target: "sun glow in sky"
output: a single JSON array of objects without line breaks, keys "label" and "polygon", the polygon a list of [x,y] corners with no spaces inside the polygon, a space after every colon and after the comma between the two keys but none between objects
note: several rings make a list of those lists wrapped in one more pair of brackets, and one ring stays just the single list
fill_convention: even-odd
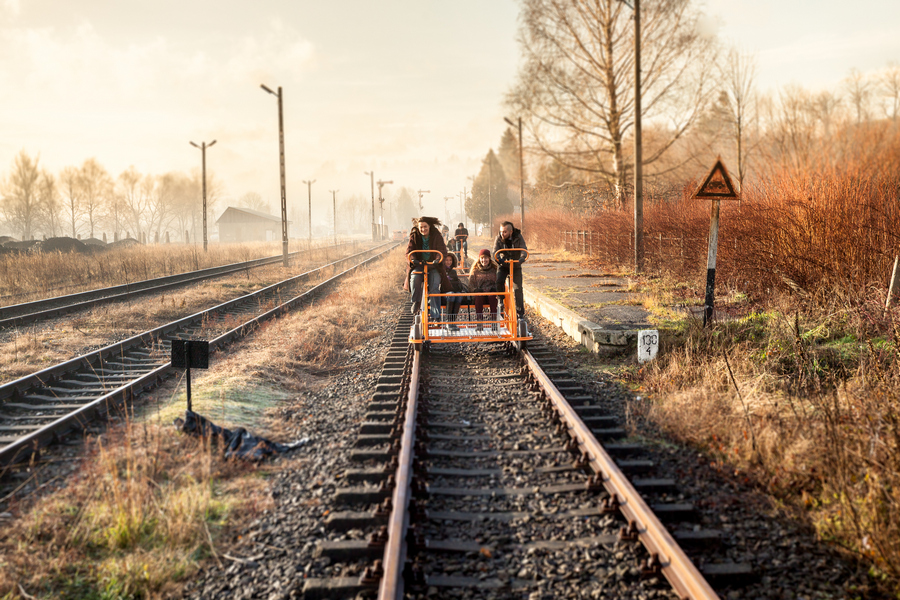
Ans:
[{"label": "sun glow in sky", "polygon": [[[516,0],[336,0],[332,2],[201,0],[0,0],[0,173],[7,173],[18,151],[40,156],[42,166],[54,172],[94,156],[114,177],[133,164],[142,173],[186,172],[200,165],[200,153],[188,143],[218,140],[207,154],[207,164],[224,187],[220,209],[248,191],[258,192],[276,209],[279,196],[277,100],[259,87],[284,88],[288,204],[306,208],[307,188],[300,181],[313,179],[313,220],[330,219],[332,189],[340,190],[338,199],[354,194],[369,196],[368,171],[395,182],[386,195],[401,186],[432,191],[424,197],[426,213],[444,216],[444,196],[457,197],[489,148],[496,148],[504,128],[502,98],[514,80],[518,62],[516,38],[518,7]],[[825,1],[705,0],[710,22],[724,40],[757,55],[759,88],[773,90],[792,82],[812,88],[836,87],[853,66],[866,73],[900,60],[900,3],[896,0]]]}]

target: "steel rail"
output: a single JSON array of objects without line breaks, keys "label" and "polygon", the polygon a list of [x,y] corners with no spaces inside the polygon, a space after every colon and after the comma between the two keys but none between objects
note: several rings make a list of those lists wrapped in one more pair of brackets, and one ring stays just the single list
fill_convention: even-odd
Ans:
[{"label": "steel rail", "polygon": [[681,598],[696,600],[713,600],[719,597],[648,506],[563,396],[527,350],[523,350],[522,355],[528,368],[553,405],[561,419],[565,422],[571,436],[583,450],[593,471],[599,475],[605,488],[629,523],[629,527],[639,538],[651,554],[652,566],[657,566]]},{"label": "steel rail", "polygon": [[409,514],[408,507],[411,494],[412,466],[414,455],[415,434],[421,352],[415,352],[411,369],[409,390],[399,457],[399,462],[395,475],[395,484],[392,496],[392,509],[388,525],[388,537],[383,554],[383,574],[380,582],[378,596],[379,600],[391,600],[404,598],[404,582],[403,575],[407,554],[407,544],[406,540],[409,523]]},{"label": "steel rail", "polygon": [[101,365],[106,360],[122,355],[126,350],[153,342],[165,335],[195,322],[216,311],[223,311],[280,288],[299,283],[313,276],[318,272],[351,260],[384,246],[382,245],[332,262],[307,272],[295,276],[248,294],[133,336],[127,339],[44,369],[5,384],[0,385],[0,400],[13,396],[29,388],[42,385],[65,373],[74,371],[81,367],[89,366],[99,361]]},{"label": "steel rail", "polygon": [[[281,262],[284,258],[280,256],[270,257],[167,276],[67,295],[0,307],[0,328],[17,326],[111,302],[121,301],[139,295],[162,291],[209,279]],[[334,246],[323,247],[321,250],[335,249],[349,244],[345,243]],[[310,250],[302,250],[290,254],[294,258]]]},{"label": "steel rail", "polygon": [[[0,466],[12,464],[30,456],[38,448],[48,445],[54,439],[84,425],[95,417],[109,412],[111,404],[120,404],[133,399],[138,391],[155,387],[172,372],[171,362],[165,362],[144,375],[115,388],[77,409],[0,449]],[[211,351],[233,340],[247,335],[256,329],[263,321],[276,317],[302,302],[328,285],[383,257],[395,247],[396,243],[391,247],[368,259],[350,267],[286,302],[238,326],[210,341]],[[90,356],[101,356],[104,351],[121,346],[124,341],[66,363],[89,361]],[[348,257],[319,268],[320,270],[347,260]],[[146,333],[130,339],[135,340],[145,339]],[[154,331],[170,328],[171,323]],[[22,379],[33,378],[36,374]],[[371,250],[354,255],[364,254]],[[194,317],[205,313],[197,313]],[[175,322],[181,323],[184,319]]]}]

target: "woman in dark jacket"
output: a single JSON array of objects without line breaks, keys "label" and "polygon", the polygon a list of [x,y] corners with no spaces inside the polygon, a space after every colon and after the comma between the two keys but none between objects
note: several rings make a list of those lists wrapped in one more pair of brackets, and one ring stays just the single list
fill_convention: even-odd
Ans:
[{"label": "woman in dark jacket", "polygon": [[[424,277],[423,263],[441,258],[436,253],[428,254],[418,253],[408,256],[414,250],[436,250],[446,256],[448,252],[440,231],[440,221],[433,217],[421,217],[418,221],[416,229],[411,231],[407,247],[408,265],[404,286],[405,290],[412,291],[411,297],[413,314],[419,311]],[[439,260],[438,264],[428,266],[428,294],[439,294],[442,290],[450,290],[451,287],[443,265]],[[437,322],[440,318],[441,297],[430,297],[429,302],[429,320]]]},{"label": "woman in dark jacket", "polygon": [[[478,259],[472,266],[469,276],[469,292],[496,292],[496,285],[498,266],[491,258],[491,252],[487,249],[481,249]],[[478,318],[482,320],[488,320],[482,316],[485,304],[489,305],[491,314],[497,314],[498,296],[472,296]],[[481,329],[480,323],[476,329]]]}]

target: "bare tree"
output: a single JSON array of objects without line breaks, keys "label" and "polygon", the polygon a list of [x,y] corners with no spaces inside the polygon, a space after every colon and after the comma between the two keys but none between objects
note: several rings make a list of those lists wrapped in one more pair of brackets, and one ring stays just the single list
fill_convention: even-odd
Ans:
[{"label": "bare tree", "polygon": [[[626,138],[634,123],[634,43],[631,11],[621,0],[523,0],[519,40],[524,58],[517,83],[507,96],[507,104],[524,119],[539,149],[568,167],[602,174],[613,186],[620,205],[624,205],[629,158],[625,150]],[[666,135],[654,135],[651,144],[645,143],[643,163],[651,166],[684,134],[704,110],[713,91],[711,74],[716,52],[715,40],[701,31],[700,14],[692,9],[690,0],[657,0],[646,3],[642,10],[642,119]]]},{"label": "bare tree", "polygon": [[56,237],[60,233],[62,228],[61,215],[62,204],[61,203],[55,177],[47,171],[42,170],[38,184],[38,191],[41,220],[45,229],[49,233],[51,237]]},{"label": "bare tree", "polygon": [[79,173],[79,179],[85,216],[88,222],[90,237],[94,237],[95,229],[102,218],[107,207],[108,200],[112,193],[113,183],[111,178],[105,169],[92,157],[84,162]]},{"label": "bare tree", "polygon": [[40,172],[38,166],[39,157],[32,159],[23,149],[15,158],[13,168],[4,187],[0,209],[5,219],[14,230],[25,240],[32,239],[40,212]]},{"label": "bare tree", "polygon": [[734,142],[737,162],[737,172],[739,183],[742,189],[746,170],[746,162],[749,149],[747,143],[747,131],[749,123],[753,117],[752,113],[754,106],[753,90],[756,71],[756,65],[751,56],[743,55],[733,49],[726,56],[722,69],[723,80],[725,84],[725,92],[727,100],[728,118],[730,122],[731,137]]},{"label": "bare tree", "polygon": [[80,174],[78,169],[70,166],[63,169],[59,176],[59,185],[62,195],[62,199],[67,215],[67,224],[70,226],[71,238],[78,238],[78,223],[82,216],[81,190],[80,183]]},{"label": "bare tree", "polygon": [[886,116],[896,123],[900,114],[900,67],[897,63],[891,62],[885,70],[880,75],[878,83],[884,109]]},{"label": "bare tree", "polygon": [[237,201],[239,206],[252,210],[271,214],[271,205],[265,201],[259,193],[251,191],[241,196]]},{"label": "bare tree", "polygon": [[859,124],[869,119],[870,110],[870,106],[873,90],[873,83],[871,79],[861,73],[856,69],[852,69],[849,76],[844,80],[843,85],[846,92],[848,101],[855,111],[856,117],[856,123]]}]

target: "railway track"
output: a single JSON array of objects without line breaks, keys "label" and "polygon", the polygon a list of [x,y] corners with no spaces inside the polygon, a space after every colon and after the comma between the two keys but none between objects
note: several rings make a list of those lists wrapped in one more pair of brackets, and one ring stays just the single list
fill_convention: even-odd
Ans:
[{"label": "railway track", "polygon": [[[35,457],[41,448],[73,431],[83,430],[91,421],[103,417],[121,403],[129,401],[142,391],[156,386],[173,372],[169,361],[172,339],[204,339],[209,341],[211,351],[250,333],[263,322],[293,309],[333,282],[386,255],[397,244],[389,244],[344,258],[270,286],[45,369],[0,386],[0,466],[20,463]],[[343,270],[301,294],[301,288],[314,278],[339,269]]]},{"label": "railway track", "polygon": [[346,487],[336,490],[334,505],[348,509],[331,512],[324,524],[334,535],[318,544],[317,555],[329,559],[329,573],[361,573],[351,577],[312,577],[304,583],[304,598],[371,596],[380,598],[451,597],[478,598],[569,597],[718,598],[710,583],[734,585],[751,575],[746,565],[716,562],[722,533],[697,526],[695,508],[678,493],[676,481],[653,473],[654,464],[640,458],[640,446],[622,441],[626,433],[600,403],[583,389],[539,341],[519,353],[501,344],[434,345],[426,352],[412,352],[405,341],[412,319],[403,314],[351,458],[362,465],[343,474]]},{"label": "railway track", "polygon": [[[55,317],[104,304],[129,300],[141,295],[165,291],[195,283],[282,262],[284,258],[280,255],[195,271],[94,290],[29,302],[0,307],[0,330],[38,322]],[[328,251],[343,250],[349,247],[356,249],[358,245],[354,242],[310,250],[297,251],[289,254],[291,260],[314,251]]]}]

